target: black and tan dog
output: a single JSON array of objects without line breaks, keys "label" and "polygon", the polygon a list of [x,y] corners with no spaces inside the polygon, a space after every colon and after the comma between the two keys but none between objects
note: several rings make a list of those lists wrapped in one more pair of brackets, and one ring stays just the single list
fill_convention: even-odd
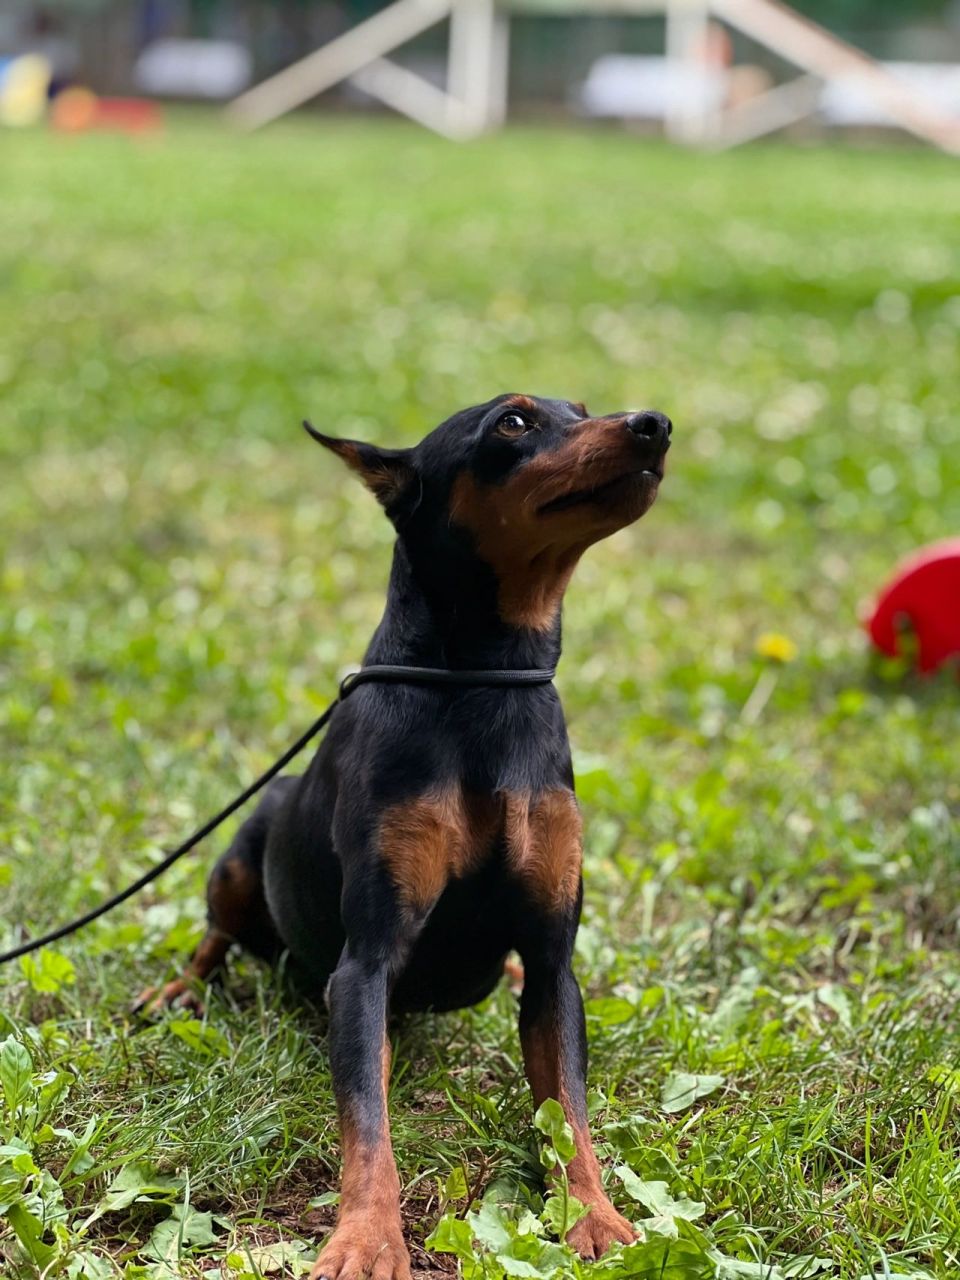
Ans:
[{"label": "black and tan dog", "polygon": [[[389,1011],[451,1009],[478,1003],[496,986],[510,950],[518,950],[526,970],[519,1019],[524,1060],[535,1103],[559,1099],[576,1136],[577,1153],[569,1168],[571,1191],[591,1209],[568,1236],[571,1244],[589,1259],[635,1234],[605,1195],[587,1124],[585,1027],[581,995],[570,965],[581,906],[581,828],[563,712],[553,684],[507,688],[366,684],[337,708],[326,737],[304,776],[277,779],[212,872],[208,888],[209,927],[186,976],[152,997],[155,1005],[190,996],[189,981],[212,973],[234,941],[265,958],[288,948],[293,963],[328,1000],[330,1063],[341,1121],[343,1172],[340,1218],[312,1273],[314,1280],[409,1280],[410,1268],[402,1230],[386,1103],[390,1053],[386,1030]],[[551,667],[560,655],[560,602],[577,562],[589,546],[643,516],[657,495],[671,430],[669,419],[654,411],[591,417],[580,404],[510,394],[452,416],[414,448],[391,450],[309,432],[356,471],[380,501],[398,532],[386,607],[364,661],[469,670]]]}]

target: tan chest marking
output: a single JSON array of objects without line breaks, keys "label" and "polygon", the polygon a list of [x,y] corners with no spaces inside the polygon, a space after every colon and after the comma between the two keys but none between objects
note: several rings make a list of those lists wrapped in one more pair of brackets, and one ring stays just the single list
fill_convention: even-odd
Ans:
[{"label": "tan chest marking", "polygon": [[563,909],[577,898],[582,862],[582,822],[573,792],[562,788],[532,796],[526,792],[505,792],[492,796],[469,795],[456,787],[432,792],[387,809],[378,828],[380,853],[405,904],[419,911],[430,909],[451,879],[462,877],[479,866],[502,835],[508,868],[539,904],[549,910]]},{"label": "tan chest marking", "polygon": [[505,835],[508,865],[540,905],[549,910],[560,910],[575,901],[579,888],[582,860],[582,822],[576,799],[569,789],[556,789],[532,797],[527,793],[506,793]]},{"label": "tan chest marking", "polygon": [[410,801],[390,807],[384,814],[378,831],[381,854],[404,902],[415,909],[426,910],[435,902],[450,879],[463,876],[478,865],[490,850],[497,833],[500,806],[493,797],[470,796],[457,787],[431,792]]}]

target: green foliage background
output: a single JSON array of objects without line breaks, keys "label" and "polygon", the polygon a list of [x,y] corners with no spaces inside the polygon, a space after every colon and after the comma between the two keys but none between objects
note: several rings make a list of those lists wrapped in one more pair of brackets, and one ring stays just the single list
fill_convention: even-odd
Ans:
[{"label": "green foliage background", "polygon": [[[960,260],[957,163],[929,152],[758,149],[704,157],[617,135],[518,130],[459,149],[398,124],[290,123],[248,140],[188,117],[157,141],[5,135],[0,233],[0,752],[0,946],[83,910],[145,867],[263,766],[323,705],[379,618],[391,536],[371,499],[301,434],[298,419],[389,444],[411,442],[453,409],[507,389],[583,398],[596,411],[654,404],[677,422],[667,481],[650,517],[589,553],[569,594],[562,676],[588,828],[588,903],[577,963],[588,994],[594,1110],[618,1204],[646,1224],[647,1243],[594,1275],[956,1276],[958,1263],[957,683],[950,673],[924,683],[869,658],[857,611],[905,551],[960,530]],[[318,1014],[294,1007],[275,978],[241,959],[202,1023],[180,1013],[142,1030],[124,1013],[134,992],[167,973],[198,935],[207,849],[147,895],[48,956],[1,974],[4,1104],[0,1137],[0,1253],[9,1276],[260,1274],[307,1257],[332,1216],[338,1148]],[[474,1013],[407,1023],[399,1032],[392,1110],[415,1265],[425,1274],[461,1260],[467,1274],[587,1274],[549,1235],[508,990]],[[768,631],[792,641],[796,660],[779,666],[755,648]]]}]

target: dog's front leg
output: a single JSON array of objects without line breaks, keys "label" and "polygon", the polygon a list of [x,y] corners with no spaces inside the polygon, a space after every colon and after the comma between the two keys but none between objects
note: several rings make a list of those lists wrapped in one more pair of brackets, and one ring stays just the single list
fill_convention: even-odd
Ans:
[{"label": "dog's front leg", "polygon": [[628,1244],[637,1234],[607,1199],[589,1133],[586,1096],[587,1044],[582,998],[571,965],[582,900],[582,851],[580,814],[570,789],[544,793],[532,803],[527,795],[509,797],[507,827],[508,862],[520,885],[521,904],[517,919],[518,945],[525,971],[520,1013],[520,1031],[525,1067],[537,1108],[548,1098],[558,1100],[573,1131],[577,1150],[568,1167],[570,1190],[591,1211],[568,1232],[567,1241],[586,1258],[599,1258],[616,1240]]},{"label": "dog's front leg", "polygon": [[598,1258],[616,1241],[629,1244],[637,1235],[627,1220],[618,1213],[604,1192],[600,1169],[589,1133],[586,1094],[587,1047],[584,1013],[580,990],[569,963],[577,921],[572,914],[546,923],[538,946],[526,948],[523,955],[525,974],[520,1016],[520,1031],[526,1071],[537,1108],[547,1097],[560,1101],[575,1138],[577,1152],[567,1169],[571,1194],[591,1209],[568,1233],[567,1240],[584,1258]]},{"label": "dog's front leg", "polygon": [[391,1146],[387,1108],[390,1049],[386,1028],[390,973],[389,958],[363,938],[348,942],[326,989],[330,1012],[329,1043],[332,1078],[339,1111],[343,1160],[341,1199],[337,1226],[322,1250],[311,1274],[311,1280],[410,1280],[410,1263],[401,1228],[398,1176]]}]

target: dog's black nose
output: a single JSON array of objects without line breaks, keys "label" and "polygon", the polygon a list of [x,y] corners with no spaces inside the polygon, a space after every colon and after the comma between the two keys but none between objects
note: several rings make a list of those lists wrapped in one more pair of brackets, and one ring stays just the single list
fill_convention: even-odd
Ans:
[{"label": "dog's black nose", "polygon": [[626,420],[626,426],[634,435],[654,446],[665,450],[669,445],[672,432],[672,423],[667,416],[657,411],[645,410],[630,415]]}]

